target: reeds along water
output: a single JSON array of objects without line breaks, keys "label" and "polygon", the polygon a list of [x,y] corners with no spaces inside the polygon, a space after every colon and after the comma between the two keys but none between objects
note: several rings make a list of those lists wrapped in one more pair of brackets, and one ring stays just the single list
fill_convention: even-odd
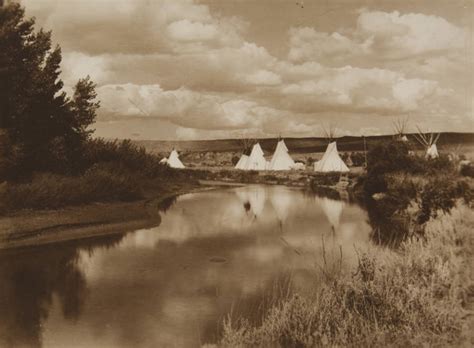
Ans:
[{"label": "reeds along water", "polygon": [[270,309],[261,325],[253,326],[243,321],[236,322],[229,320],[224,322],[223,346],[239,346],[280,344],[286,346],[308,346],[333,345],[340,346],[431,345],[455,346],[469,342],[471,334],[462,329],[466,321],[465,311],[472,303],[467,296],[470,292],[470,284],[474,281],[473,272],[464,266],[473,257],[474,237],[471,232],[474,225],[474,213],[466,206],[459,206],[449,214],[443,214],[427,223],[425,231],[425,239],[413,239],[402,242],[399,254],[386,249],[383,255],[361,254],[354,273],[342,275],[336,279],[331,279],[312,297],[292,296],[279,302]]}]

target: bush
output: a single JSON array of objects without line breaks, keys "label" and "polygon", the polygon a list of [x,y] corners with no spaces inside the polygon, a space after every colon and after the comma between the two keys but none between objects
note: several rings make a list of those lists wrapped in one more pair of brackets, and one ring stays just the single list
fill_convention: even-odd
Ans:
[{"label": "bush", "polygon": [[464,199],[466,203],[470,203],[472,196],[472,192],[469,186],[469,184],[463,181],[453,181],[451,177],[445,176],[440,177],[436,177],[430,180],[424,187],[421,194],[421,202],[420,211],[418,217],[418,222],[421,224],[426,222],[432,218],[436,218],[439,212],[448,213],[455,205],[457,199],[462,198]]},{"label": "bush", "polygon": [[30,208],[35,209],[50,209],[57,208],[69,205],[78,205],[93,202],[118,201],[131,201],[142,197],[141,189],[135,177],[113,166],[101,165],[97,165],[88,170],[83,176],[75,177],[71,177],[48,173],[44,174],[37,174],[32,178],[31,182],[19,184],[7,184],[0,193],[0,200],[3,202],[4,210],[26,209]]},{"label": "bush", "polygon": [[103,139],[95,139],[88,142],[85,147],[85,152],[83,156],[83,167],[85,170],[98,163],[114,163],[128,170],[140,173],[149,178],[159,177],[157,176],[171,177],[176,171],[166,165],[160,163],[161,158],[156,155],[148,153],[144,147],[140,147],[136,145],[129,140],[117,141],[107,141]]},{"label": "bush", "polygon": [[425,169],[426,173],[431,174],[436,174],[443,173],[441,174],[454,173],[455,171],[455,165],[453,161],[446,155],[441,154],[440,156],[434,159],[425,159],[423,162]]},{"label": "bush", "polygon": [[364,166],[365,164],[365,157],[364,153],[360,152],[352,152],[350,155],[350,159],[352,160],[353,166]]},{"label": "bush", "polygon": [[418,157],[409,154],[410,149],[407,143],[399,141],[390,141],[386,142],[380,143],[367,152],[367,157],[369,174],[378,175],[400,171],[414,173],[423,172],[423,165]]},{"label": "bush", "polygon": [[366,194],[370,196],[376,193],[385,192],[387,191],[388,187],[387,181],[384,176],[385,175],[380,175],[370,174],[361,179],[364,182],[363,189]]},{"label": "bush", "polygon": [[474,178],[474,166],[470,163],[465,165],[462,166],[460,171],[461,175],[468,177]]},{"label": "bush", "polygon": [[321,185],[326,186],[333,186],[337,184],[339,182],[340,178],[340,173],[332,172],[333,173],[320,174],[316,174],[312,176],[311,181],[311,186],[313,187]]}]

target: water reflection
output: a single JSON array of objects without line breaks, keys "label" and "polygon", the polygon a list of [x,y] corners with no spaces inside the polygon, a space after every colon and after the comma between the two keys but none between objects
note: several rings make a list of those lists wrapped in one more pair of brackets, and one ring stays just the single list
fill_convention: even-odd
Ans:
[{"label": "water reflection", "polygon": [[160,226],[119,236],[110,239],[64,244],[1,254],[0,287],[0,342],[6,346],[69,346],[71,342],[81,342],[82,347],[112,347],[149,346],[190,347],[217,340],[222,319],[231,312],[258,320],[275,293],[281,294],[288,290],[290,282],[295,291],[305,292],[318,284],[317,264],[322,262],[321,256],[324,240],[328,262],[338,260],[339,245],[344,251],[344,265],[354,262],[353,244],[363,247],[368,243],[370,229],[366,222],[367,216],[358,206],[304,194],[299,190],[276,186],[268,187],[256,185],[180,196],[168,205]]},{"label": "water reflection", "polygon": [[[62,244],[60,248],[49,246],[39,249],[24,249],[17,251],[7,251],[0,253],[0,347],[15,347],[19,346],[32,347],[42,346],[42,334],[44,323],[47,319],[55,296],[57,304],[65,320],[74,322],[80,317],[87,291],[85,275],[79,264],[79,254],[81,250],[88,252],[92,258],[93,250],[88,242]],[[121,236],[113,236],[93,241],[94,249],[104,247],[112,247],[120,241]]]}]

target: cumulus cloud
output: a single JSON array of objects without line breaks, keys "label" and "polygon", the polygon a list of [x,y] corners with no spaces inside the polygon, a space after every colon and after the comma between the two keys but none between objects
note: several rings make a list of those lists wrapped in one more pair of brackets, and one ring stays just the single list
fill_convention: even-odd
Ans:
[{"label": "cumulus cloud", "polygon": [[438,86],[436,81],[417,79],[406,79],[403,74],[388,70],[372,68],[373,69],[365,69],[348,66],[341,68],[327,68],[318,78],[285,85],[281,89],[281,93],[285,98],[283,102],[301,112],[322,109],[326,109],[381,112],[386,113],[400,111],[409,111],[417,109],[422,101],[436,94],[439,97],[446,95],[446,91]]},{"label": "cumulus cloud", "polygon": [[363,10],[358,18],[357,25],[357,33],[364,37],[368,37],[373,39],[372,49],[377,52],[386,56],[395,58],[441,50],[458,49],[462,49],[466,44],[468,37],[467,31],[452,24],[443,18],[436,16],[410,13],[408,14],[401,14],[397,11],[389,13],[378,11],[369,11]]},{"label": "cumulus cloud", "polygon": [[166,137],[170,134],[182,139],[247,135],[252,136],[286,135],[304,136],[317,134],[319,122],[338,117],[356,133],[362,122],[366,128],[384,124],[387,115],[411,114],[429,118],[434,122],[455,124],[446,120],[472,117],[472,82],[474,73],[469,60],[473,55],[464,50],[469,40],[469,30],[438,16],[416,13],[388,12],[364,9],[351,13],[337,29],[323,21],[314,28],[311,23],[287,22],[287,35],[279,37],[265,29],[271,41],[289,45],[287,51],[277,55],[260,36],[258,41],[249,32],[255,29],[246,18],[229,15],[232,11],[215,12],[216,4],[208,5],[198,0],[105,0],[93,3],[89,1],[22,0],[29,15],[35,15],[40,26],[53,30],[53,39],[63,47],[63,78],[69,90],[79,78],[89,75],[99,84],[98,92],[102,103],[99,120],[101,130],[121,124],[116,134],[124,134],[130,124],[145,137],[152,133],[138,122],[166,127]]},{"label": "cumulus cloud", "polygon": [[175,90],[164,90],[158,85],[141,85],[125,84],[123,85],[106,85],[98,88],[98,94],[102,102],[102,107],[100,111],[100,120],[135,118],[155,118],[170,121],[184,128],[212,129],[237,129],[266,127],[266,124],[284,117],[281,111],[261,105],[254,101],[230,98],[224,96],[201,93],[182,88]]},{"label": "cumulus cloud", "polygon": [[372,38],[368,38],[365,42],[359,43],[337,32],[331,33],[318,32],[313,28],[304,27],[300,28],[291,28],[289,32],[290,38],[290,48],[288,56],[290,60],[298,62],[308,60],[325,61],[329,59],[335,59],[341,62],[351,56],[367,53],[372,42]]},{"label": "cumulus cloud", "polygon": [[281,77],[273,72],[266,70],[260,70],[248,75],[245,77],[245,81],[250,84],[259,85],[276,85],[281,83]]},{"label": "cumulus cloud", "polygon": [[308,60],[325,61],[329,63],[334,60],[339,63],[347,59],[373,56],[389,59],[398,59],[410,56],[445,50],[461,49],[467,45],[469,35],[466,29],[457,26],[438,16],[411,13],[407,14],[402,14],[397,11],[392,12],[372,11],[362,9],[357,19],[357,26],[350,31],[350,36],[345,36],[338,32],[329,33],[317,31],[313,28],[301,27],[294,27],[289,30],[290,43],[289,59],[293,61],[303,61]]},{"label": "cumulus cloud", "polygon": [[53,30],[55,39],[65,48],[72,51],[79,51],[89,54],[118,53],[138,53],[147,54],[161,52],[203,51],[212,47],[226,46],[241,43],[241,34],[245,29],[246,23],[238,18],[213,16],[206,5],[198,4],[193,1],[157,0],[105,0],[97,2],[77,0],[60,1],[52,0],[23,0],[26,8],[40,18],[39,24]]}]

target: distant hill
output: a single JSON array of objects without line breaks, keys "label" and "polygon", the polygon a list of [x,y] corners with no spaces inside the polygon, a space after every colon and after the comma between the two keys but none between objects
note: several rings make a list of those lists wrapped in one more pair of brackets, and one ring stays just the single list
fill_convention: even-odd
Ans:
[{"label": "distant hill", "polygon": [[[224,139],[222,140],[206,140],[184,141],[161,141],[147,140],[133,141],[137,144],[143,146],[151,152],[159,153],[171,151],[174,148],[182,152],[227,152],[232,151],[237,152],[241,151],[241,143],[240,139]],[[285,141],[290,151],[298,153],[305,153],[320,152],[324,151],[327,145],[327,139],[318,137],[311,137],[309,138],[284,138]],[[437,146],[452,145],[474,144],[474,133],[454,133],[449,132],[441,134]],[[337,139],[337,145],[339,150],[344,151],[360,151],[364,150],[364,142],[362,137],[350,136],[345,136]],[[263,149],[268,152],[272,152],[274,149],[278,140],[277,138],[258,139],[258,140]],[[366,147],[368,148],[380,141],[393,139],[393,135],[384,135],[380,136],[369,136],[365,138]],[[418,146],[413,134],[406,134],[410,141]]]}]

